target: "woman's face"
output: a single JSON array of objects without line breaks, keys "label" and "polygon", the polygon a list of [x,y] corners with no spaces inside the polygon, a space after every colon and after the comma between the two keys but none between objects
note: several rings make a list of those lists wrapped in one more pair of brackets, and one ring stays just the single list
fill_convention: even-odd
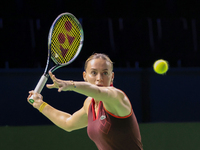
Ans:
[{"label": "woman's face", "polygon": [[110,86],[112,84],[114,77],[114,73],[112,71],[112,67],[111,63],[101,58],[97,58],[99,59],[93,59],[88,62],[86,70],[83,72],[83,76],[84,80],[92,84],[94,84],[98,86]]}]

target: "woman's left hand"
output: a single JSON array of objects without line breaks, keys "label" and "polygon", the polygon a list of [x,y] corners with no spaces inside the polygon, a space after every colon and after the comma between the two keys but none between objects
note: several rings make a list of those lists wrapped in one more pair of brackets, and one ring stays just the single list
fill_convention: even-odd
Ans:
[{"label": "woman's left hand", "polygon": [[58,90],[58,92],[65,91],[67,91],[68,90],[70,85],[69,85],[67,81],[61,80],[56,78],[55,75],[53,75],[50,71],[49,73],[51,80],[52,78],[53,84],[49,84],[45,85],[48,87],[46,88],[52,89],[53,88],[57,88]]}]

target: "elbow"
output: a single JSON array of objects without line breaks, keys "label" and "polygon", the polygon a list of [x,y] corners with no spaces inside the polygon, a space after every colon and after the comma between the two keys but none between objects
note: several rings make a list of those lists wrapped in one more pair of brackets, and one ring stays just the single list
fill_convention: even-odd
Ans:
[{"label": "elbow", "polygon": [[74,130],[74,126],[69,123],[66,122],[66,123],[63,129],[68,132],[72,132]]},{"label": "elbow", "polygon": [[67,132],[72,132],[74,130],[72,128],[68,127],[62,127],[64,128],[60,127]]},{"label": "elbow", "polygon": [[68,132],[72,132],[74,130],[67,129],[63,129]]}]

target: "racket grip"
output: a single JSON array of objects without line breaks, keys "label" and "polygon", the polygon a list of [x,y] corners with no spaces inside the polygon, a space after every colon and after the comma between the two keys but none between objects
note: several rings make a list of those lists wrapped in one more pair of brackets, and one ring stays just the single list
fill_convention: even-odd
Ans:
[{"label": "racket grip", "polygon": [[[48,79],[49,78],[44,75],[42,75],[39,81],[34,90],[34,92],[39,93],[41,93],[42,90]],[[34,102],[33,98],[33,94],[29,99],[29,102],[33,103]]]}]

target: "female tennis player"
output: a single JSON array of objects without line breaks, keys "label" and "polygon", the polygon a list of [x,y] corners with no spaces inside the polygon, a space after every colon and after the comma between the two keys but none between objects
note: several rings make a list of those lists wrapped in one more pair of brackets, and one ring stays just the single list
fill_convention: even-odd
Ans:
[{"label": "female tennis player", "polygon": [[[73,91],[87,96],[83,104],[83,107],[72,115],[58,110],[43,101],[42,95],[34,92],[35,91],[29,91],[30,94],[27,99],[30,104],[37,109],[57,126],[69,132],[75,130],[87,127],[87,131],[90,138],[96,145],[99,150],[143,150],[140,133],[139,126],[128,97],[123,91],[112,86],[114,77],[113,67],[113,63],[107,55],[99,53],[95,53],[88,58],[85,63],[85,70],[83,73],[84,82],[68,81],[61,80],[56,78],[51,72],[49,73],[52,80],[54,84],[47,84],[47,88],[51,89],[53,88],[57,88],[58,92],[65,91]],[[29,98],[33,95],[34,102],[32,105],[29,101]]]}]

